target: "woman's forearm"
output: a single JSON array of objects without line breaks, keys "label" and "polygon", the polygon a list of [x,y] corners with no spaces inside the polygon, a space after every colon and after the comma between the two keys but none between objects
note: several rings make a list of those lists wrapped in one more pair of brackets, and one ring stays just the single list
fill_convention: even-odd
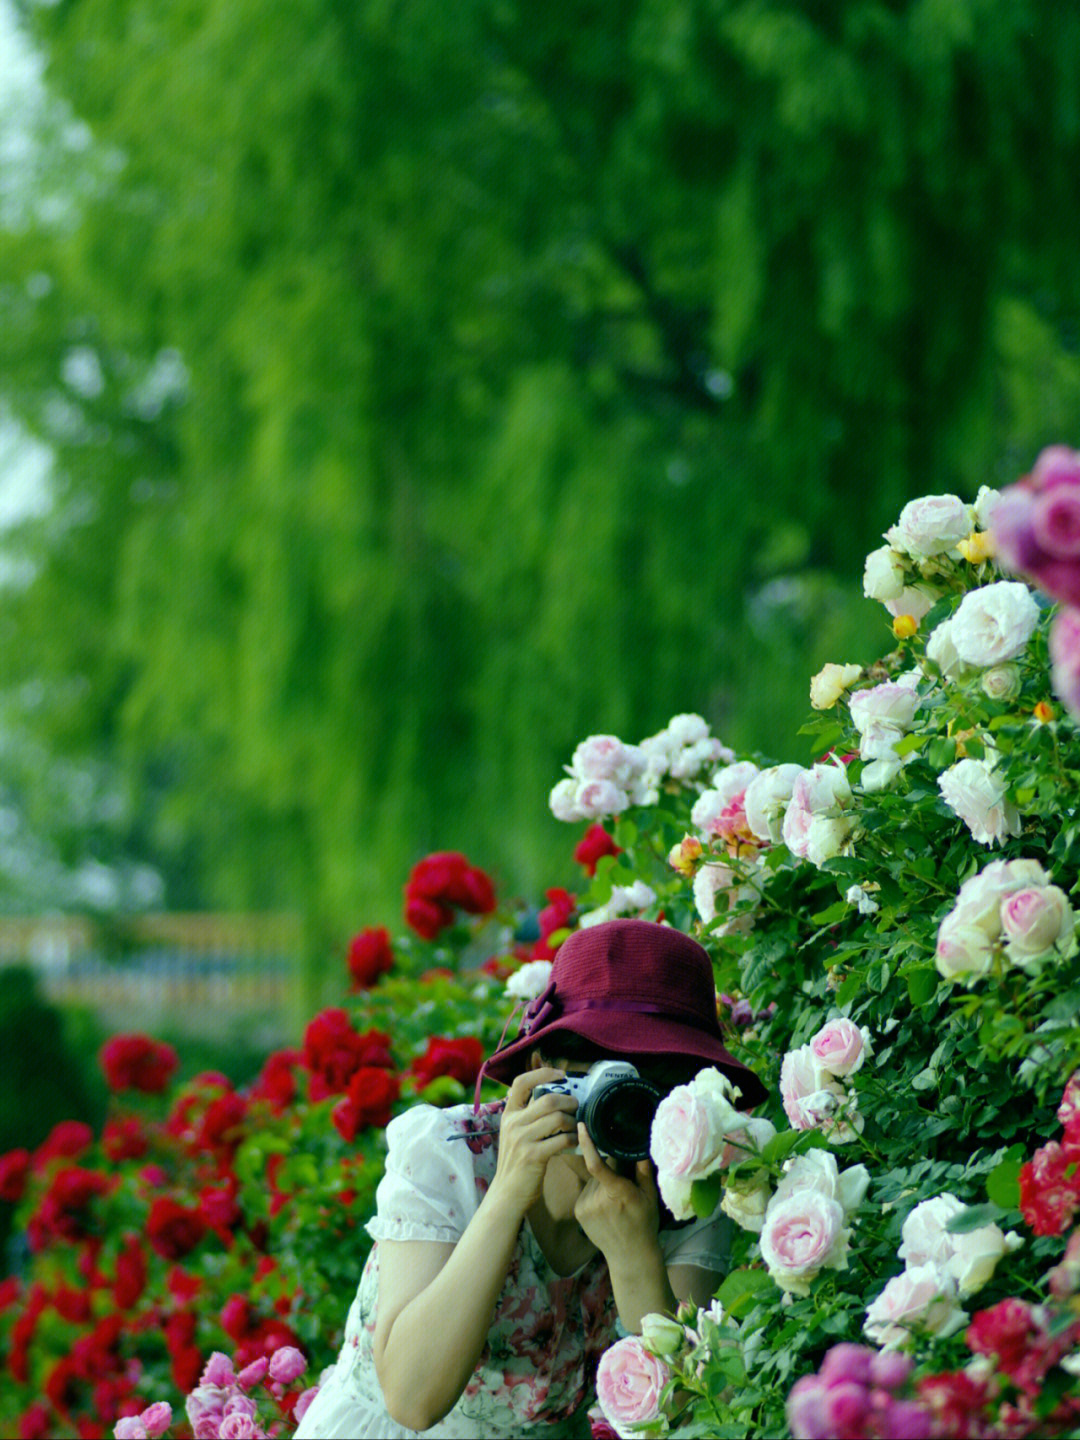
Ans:
[{"label": "woman's forearm", "polygon": [[640,1334],[642,1317],[650,1313],[674,1313],[678,1303],[672,1288],[662,1253],[658,1245],[629,1258],[626,1263],[612,1263],[609,1258],[609,1271],[615,1301],[620,1321],[628,1332]]},{"label": "woman's forearm", "polygon": [[409,1429],[423,1430],[437,1423],[456,1403],[473,1373],[487,1338],[495,1305],[510,1265],[523,1217],[517,1205],[492,1187],[487,1193],[443,1268],[420,1294],[416,1295],[394,1320],[376,1368],[390,1415]]}]

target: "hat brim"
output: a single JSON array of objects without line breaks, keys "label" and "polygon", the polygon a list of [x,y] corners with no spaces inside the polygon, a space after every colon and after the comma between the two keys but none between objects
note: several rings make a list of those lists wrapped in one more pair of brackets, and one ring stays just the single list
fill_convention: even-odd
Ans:
[{"label": "hat brim", "polygon": [[751,1110],[767,1099],[768,1091],[756,1074],[730,1054],[719,1036],[666,1016],[650,1016],[648,1025],[636,1025],[631,1033],[611,1023],[612,1015],[586,1011],[580,1014],[561,1016],[529,1034],[520,1036],[494,1053],[484,1064],[481,1074],[507,1085],[525,1069],[528,1055],[538,1046],[550,1051],[559,1034],[568,1032],[588,1041],[605,1051],[630,1056],[656,1055],[699,1062],[699,1068],[715,1067],[723,1073],[739,1091],[739,1109]]}]

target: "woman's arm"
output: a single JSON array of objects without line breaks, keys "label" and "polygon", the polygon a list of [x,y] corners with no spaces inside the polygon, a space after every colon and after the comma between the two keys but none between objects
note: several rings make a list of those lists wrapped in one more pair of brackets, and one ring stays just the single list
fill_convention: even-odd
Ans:
[{"label": "woman's arm", "polygon": [[398,1423],[415,1430],[428,1429],[456,1404],[477,1364],[487,1338],[493,1312],[510,1264],[524,1215],[540,1193],[548,1161],[574,1147],[576,1137],[568,1117],[577,1107],[570,1097],[551,1093],[528,1105],[532,1089],[563,1075],[545,1066],[517,1077],[502,1115],[496,1176],[460,1239],[454,1244],[427,1242],[380,1242],[379,1293],[374,1340],[374,1362],[388,1412]]}]

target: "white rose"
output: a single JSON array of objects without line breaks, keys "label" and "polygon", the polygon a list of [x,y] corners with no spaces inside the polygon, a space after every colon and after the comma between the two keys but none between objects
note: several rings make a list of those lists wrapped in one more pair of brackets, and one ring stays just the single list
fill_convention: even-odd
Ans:
[{"label": "white rose", "polygon": [[936,665],[945,678],[954,678],[960,674],[964,667],[955,647],[952,629],[952,619],[946,619],[938,624],[931,634],[926,646],[926,657]]},{"label": "white rose", "polygon": [[795,781],[804,767],[790,763],[768,767],[758,773],[747,786],[744,798],[744,807],[748,826],[757,839],[778,843],[782,837],[783,813],[790,799]]},{"label": "white rose", "polygon": [[973,507],[976,528],[981,531],[992,529],[992,517],[1001,499],[1001,492],[984,485],[978,491]]},{"label": "white rose", "polygon": [[785,1163],[783,1176],[778,1184],[775,1197],[778,1204],[800,1190],[813,1189],[839,1202],[846,1215],[852,1213],[862,1202],[868,1189],[870,1178],[867,1167],[860,1165],[849,1167],[840,1173],[833,1153],[821,1150],[811,1150]]},{"label": "white rose", "polygon": [[861,885],[853,884],[845,893],[845,899],[849,904],[856,905],[860,914],[869,915],[876,913],[880,910],[880,905]]},{"label": "white rose", "polygon": [[1005,1254],[1010,1253],[1023,1246],[1023,1238],[1016,1232],[1005,1233],[994,1223],[963,1234],[958,1234],[950,1237],[954,1243],[954,1252],[947,1266],[948,1273],[956,1280],[960,1295],[966,1297],[983,1288],[993,1276],[997,1264]]},{"label": "white rose", "polygon": [[1039,887],[1025,887],[1010,894],[1001,901],[1000,916],[1008,957],[1016,963],[1022,964],[1060,945],[1073,933],[1075,917],[1065,893],[1058,886],[1046,885]]},{"label": "white rose", "polygon": [[552,966],[552,961],[536,960],[525,964],[508,979],[505,988],[507,995],[516,999],[531,1000],[539,997],[549,983]]},{"label": "white rose", "polygon": [[846,1269],[849,1236],[842,1207],[838,1202],[816,1191],[808,1189],[796,1193],[780,1203],[774,1196],[767,1209],[760,1239],[761,1255],[770,1274],[780,1287],[791,1294],[809,1295],[809,1281],[824,1268]]},{"label": "white rose", "polygon": [[904,760],[896,754],[894,749],[890,753],[865,765],[860,776],[859,783],[862,790],[867,793],[875,793],[887,787],[904,768]]},{"label": "white rose", "polygon": [[687,746],[709,738],[709,727],[704,718],[696,714],[687,713],[673,716],[666,728],[665,734],[675,746]]},{"label": "white rose", "polygon": [[661,1356],[673,1355],[681,1349],[685,1338],[683,1326],[669,1317],[652,1311],[641,1318],[641,1338],[652,1353]]},{"label": "white rose", "polygon": [[1047,874],[1037,862],[1025,858],[1009,861],[993,861],[961,885],[952,914],[958,924],[972,925],[985,931],[991,939],[997,939],[1001,932],[1001,903],[1003,898],[1020,889],[1044,886],[1049,883]]},{"label": "white rose", "polygon": [[859,744],[859,754],[862,759],[869,762],[884,761],[888,764],[901,759],[896,750],[897,744],[904,738],[905,732],[897,727],[886,722],[873,720],[860,735]]},{"label": "white rose", "polygon": [[1013,664],[1002,664],[993,666],[985,671],[980,680],[981,689],[991,700],[1004,701],[1016,698],[1020,691],[1021,681],[1019,669]]},{"label": "white rose", "polygon": [[840,696],[862,673],[862,667],[855,664],[840,665],[828,662],[810,681],[810,703],[812,708],[819,709],[830,708],[835,705]]},{"label": "white rose", "polygon": [[821,868],[827,860],[834,858],[843,852],[847,841],[851,834],[854,823],[850,817],[835,817],[815,816],[810,824],[805,843],[805,858],[816,867]]},{"label": "white rose", "polygon": [[948,1222],[966,1209],[965,1204],[949,1192],[917,1204],[904,1221],[902,1231],[902,1243],[898,1250],[898,1255],[908,1268],[931,1263],[944,1268],[955,1251],[954,1238],[946,1229]]},{"label": "white rose", "polygon": [[869,553],[865,561],[863,581],[863,589],[865,597],[883,602],[898,598],[903,591],[904,569],[903,557],[888,544]]},{"label": "white rose", "polygon": [[994,943],[984,930],[958,920],[951,914],[943,921],[938,933],[935,951],[935,964],[939,973],[948,980],[968,979],[988,974],[993,961]]},{"label": "white rose", "polygon": [[686,1176],[673,1174],[662,1170],[657,1170],[657,1184],[663,1203],[677,1220],[683,1220],[697,1218],[692,1203],[692,1179]]},{"label": "white rose", "polygon": [[[722,935],[748,932],[753,927],[753,910],[760,901],[760,891],[749,885],[734,885],[734,873],[726,864],[709,862],[699,868],[693,880],[693,896],[698,915],[706,925],[711,924],[722,911],[717,904],[717,894],[722,891],[727,893],[729,918],[715,932]],[[753,908],[747,909],[736,915],[731,913],[736,907],[751,903]]]},{"label": "white rose", "polygon": [[889,1281],[882,1293],[868,1307],[863,1329],[868,1338],[885,1349],[897,1348],[904,1345],[912,1333],[927,1333],[944,1336],[952,1334],[966,1322],[966,1313],[957,1305],[955,1280],[935,1265],[929,1263],[907,1269]]},{"label": "white rose", "polygon": [[578,783],[574,802],[581,818],[595,820],[619,813],[629,807],[630,801],[628,794],[613,782],[606,779],[589,779]]},{"label": "white rose", "polygon": [[720,1204],[721,1210],[743,1229],[760,1234],[771,1195],[768,1170],[758,1169],[745,1176],[739,1176],[726,1181]]},{"label": "white rose", "polygon": [[620,784],[625,777],[630,763],[629,747],[617,737],[612,735],[594,735],[579,743],[574,752],[571,762],[571,773],[581,780],[608,780]]},{"label": "white rose", "polygon": [[886,538],[896,548],[915,558],[927,558],[950,550],[971,532],[971,513],[968,506],[956,495],[946,494],[920,497],[909,502],[902,509],[896,525],[887,533]]},{"label": "white rose", "polygon": [[848,817],[825,816],[822,812],[849,804],[851,797],[850,785],[843,765],[818,763],[796,776],[782,828],[782,838],[792,854],[818,865],[839,852],[852,827],[852,823]]},{"label": "white rose", "polygon": [[576,798],[579,782],[571,777],[558,782],[550,792],[549,805],[553,815],[559,821],[571,823],[584,818],[577,805]]},{"label": "white rose", "polygon": [[909,728],[921,703],[921,698],[910,683],[885,682],[874,687],[853,692],[849,698],[849,707],[853,724],[861,735],[875,725],[888,725],[902,732]]},{"label": "white rose", "polygon": [[938,777],[938,785],[946,803],[968,827],[974,839],[980,843],[991,845],[1004,840],[1005,836],[1021,834],[1021,822],[1018,812],[1005,798],[1005,785],[985,761],[966,758],[951,766]]},{"label": "white rose", "polygon": [[899,597],[884,602],[886,610],[895,617],[902,615],[910,615],[918,622],[922,620],[936,602],[940,595],[939,591],[930,586],[923,584],[905,588]]},{"label": "white rose", "polygon": [[733,752],[716,738],[706,738],[682,747],[676,752],[669,765],[669,772],[674,778],[685,779],[695,777],[704,767],[733,758]]},{"label": "white rose", "polygon": [[965,663],[980,667],[994,666],[1015,658],[1025,649],[1038,621],[1039,607],[1028,587],[1020,581],[1001,581],[967,592],[951,620],[951,638],[959,658]]},{"label": "white rose", "polygon": [[710,787],[711,791],[719,796],[725,805],[730,803],[744,793],[747,787],[760,773],[759,768],[754,762],[744,761],[728,766],[720,770],[713,776]]}]

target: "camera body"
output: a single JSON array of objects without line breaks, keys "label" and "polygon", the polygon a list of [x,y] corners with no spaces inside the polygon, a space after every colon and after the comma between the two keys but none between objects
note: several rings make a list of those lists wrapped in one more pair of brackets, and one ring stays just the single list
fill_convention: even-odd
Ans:
[{"label": "camera body", "polygon": [[652,1121],[663,1094],[658,1088],[641,1077],[633,1063],[618,1061],[598,1061],[583,1076],[569,1076],[563,1081],[538,1086],[533,1092],[534,1096],[550,1093],[570,1095],[578,1104],[577,1114],[600,1153],[617,1160],[636,1161],[648,1157]]}]

